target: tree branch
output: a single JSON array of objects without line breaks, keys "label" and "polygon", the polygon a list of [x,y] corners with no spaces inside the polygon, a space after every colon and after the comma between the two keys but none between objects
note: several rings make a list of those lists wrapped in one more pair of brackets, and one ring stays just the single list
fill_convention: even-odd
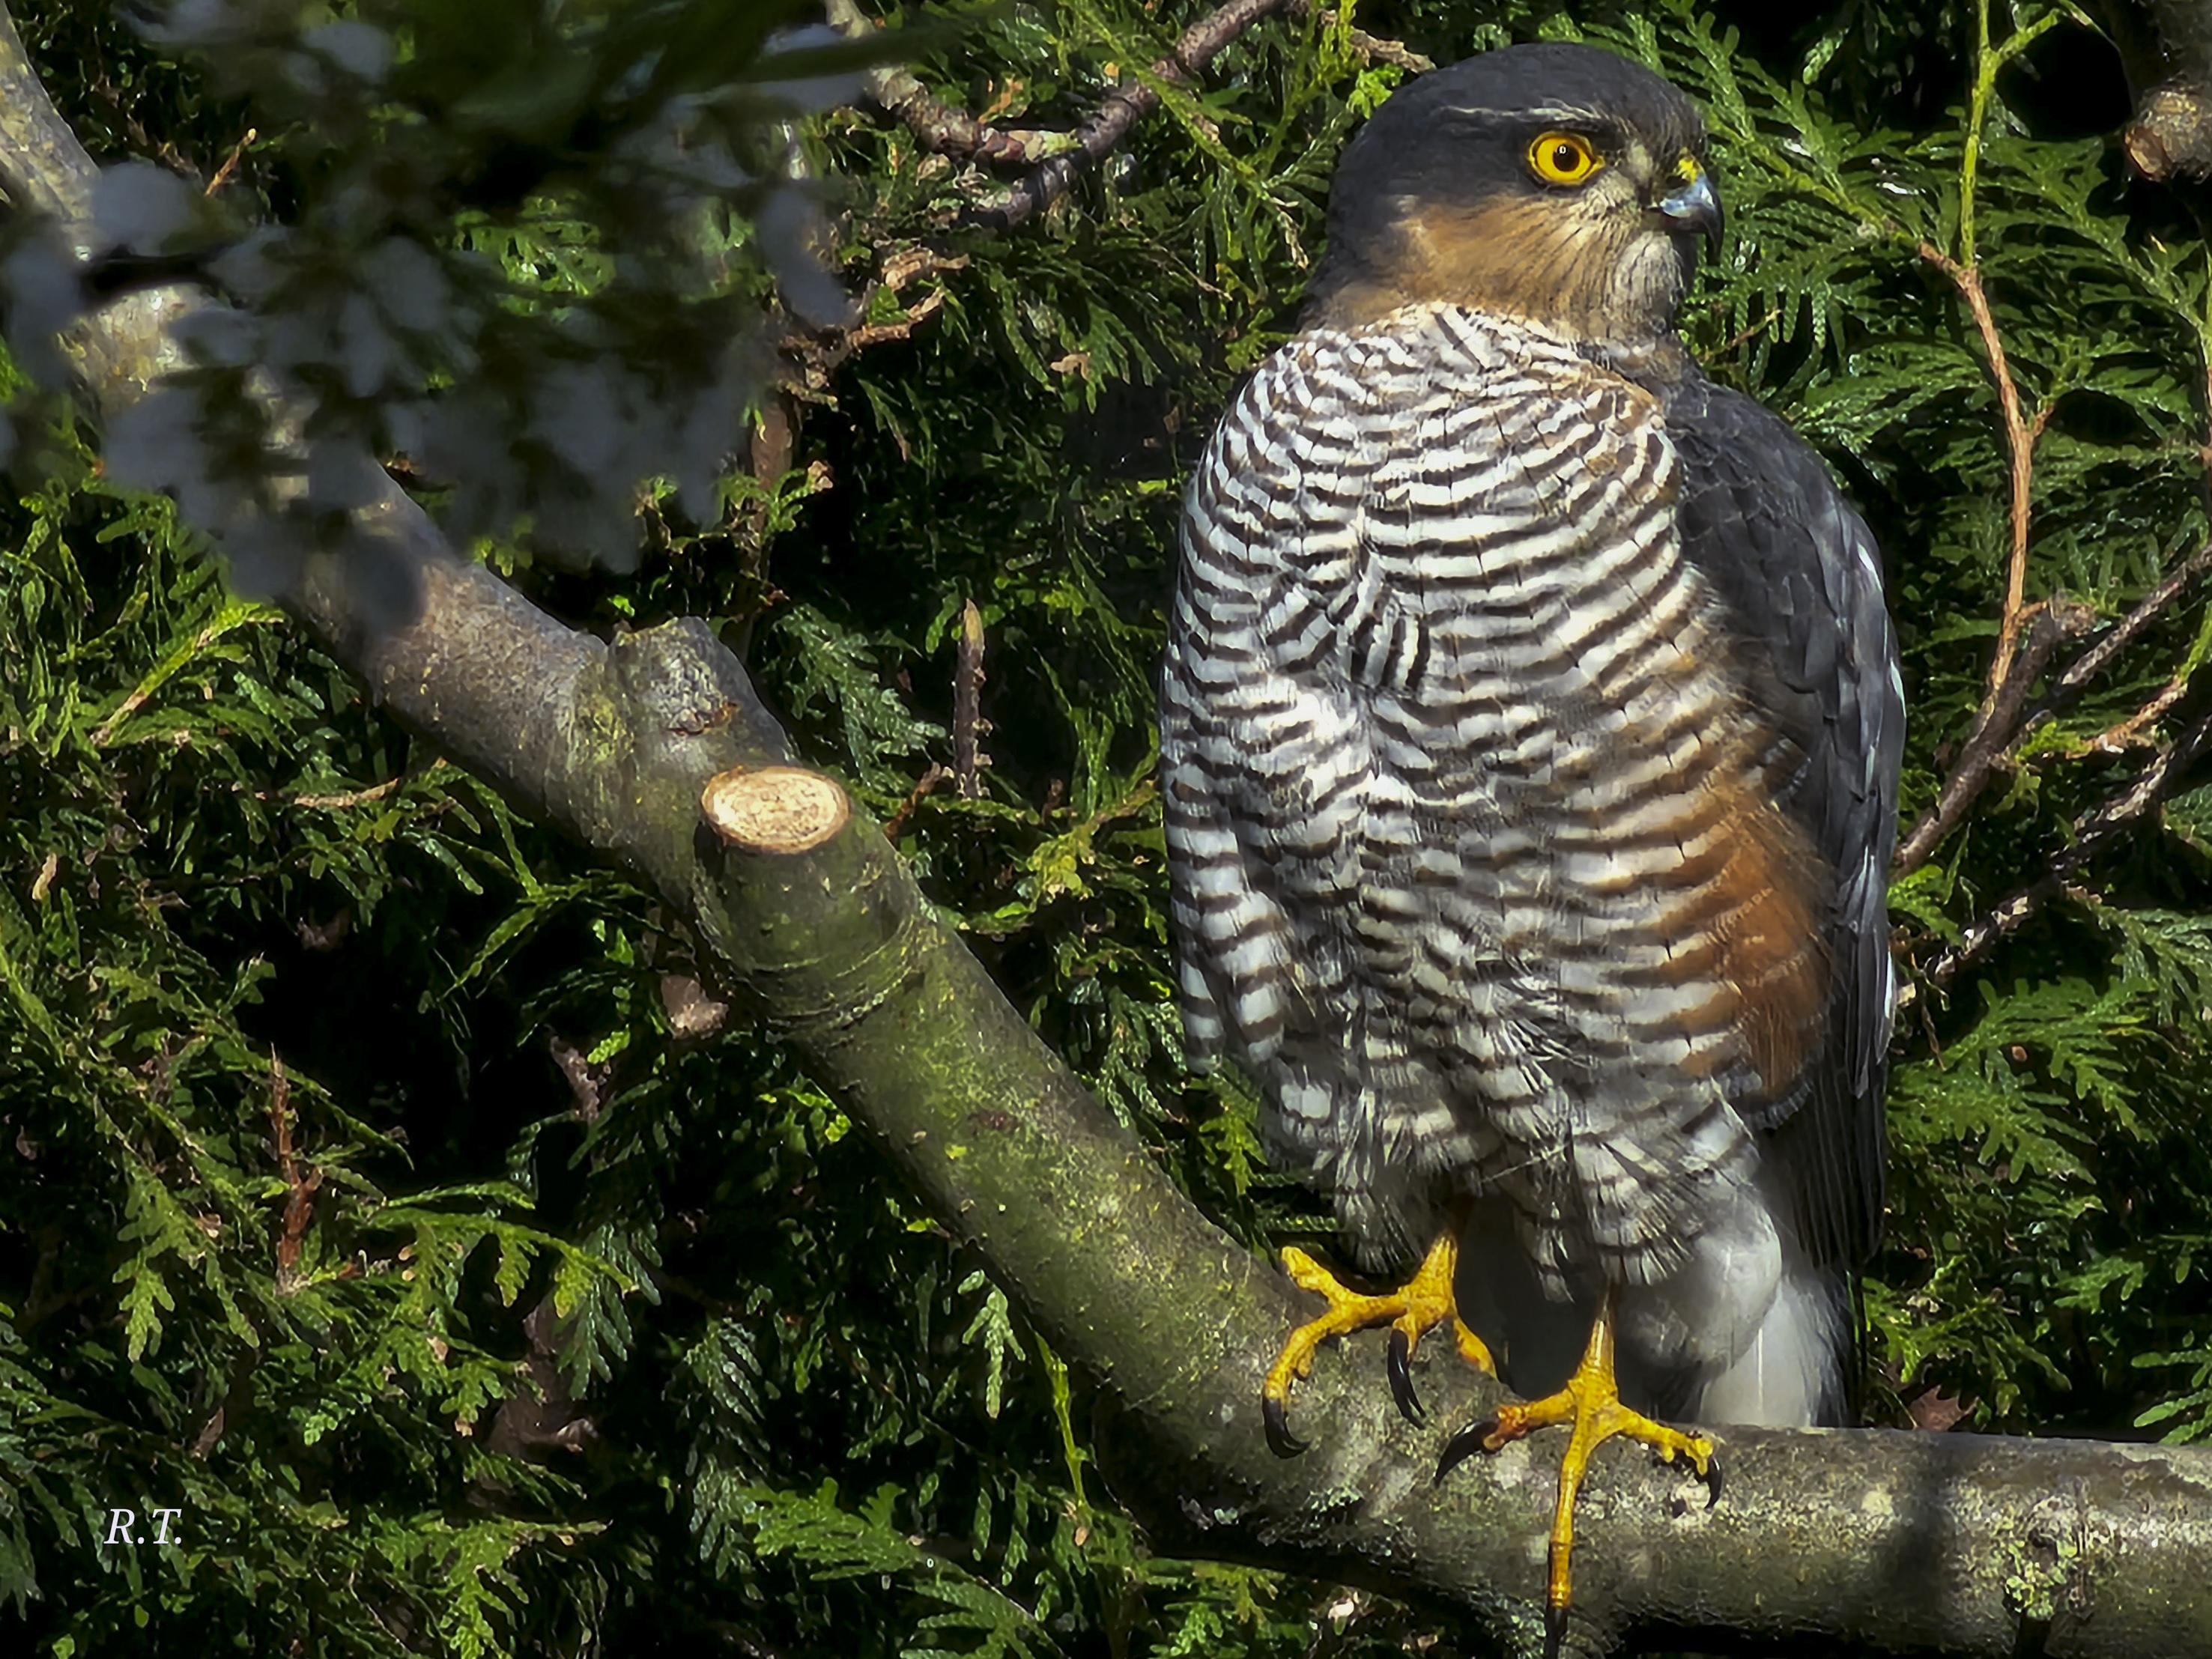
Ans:
[{"label": "tree branch", "polygon": [[2049,407],[2039,410],[2032,418],[2025,415],[1977,264],[1955,258],[1924,240],[1917,246],[1921,257],[1941,270],[1960,291],[1981,337],[1999,400],[2008,460],[2010,540],[2007,571],[2007,587],[1997,643],[1990,672],[1989,699],[1992,703],[2000,692],[2030,608],[2024,599],[2032,501],[2033,448],[2049,419]]},{"label": "tree branch", "polygon": [[[1366,61],[1386,63],[1412,74],[1424,74],[1436,68],[1434,60],[1406,46],[1402,42],[1371,34],[1355,27],[1347,31],[1346,40],[1351,49]],[[1286,0],[1285,9],[1291,16],[1304,22],[1315,9],[1311,0]],[[1340,4],[1348,6],[1352,0],[1340,0]]]},{"label": "tree branch", "polygon": [[[1049,185],[1028,181],[1047,193],[1018,210],[1012,207],[1021,191],[985,213],[1016,213],[1003,222],[1011,227],[1066,191],[1084,167],[1098,160],[1160,100],[1155,92],[1143,86],[1115,92],[1091,122],[1077,131],[998,127],[939,100],[909,70],[894,64],[868,70],[862,82],[872,102],[902,122],[923,147],[935,153],[991,163],[1030,166],[1065,160],[1071,168]],[[1278,5],[1302,21],[1312,14],[1311,0],[1273,0],[1267,4],[1226,7],[1184,33],[1174,58],[1154,65],[1154,74],[1182,84],[1232,40]],[[1396,42],[1352,27],[1345,37],[1351,50],[1368,61],[1388,63],[1413,73],[1426,72],[1434,61]],[[831,24],[850,38],[869,38],[879,27],[851,0],[826,0],[826,15]]]},{"label": "tree branch", "polygon": [[[1052,130],[996,128],[937,99],[911,70],[896,64],[872,68],[863,76],[863,86],[872,103],[901,120],[924,147],[933,152],[991,162],[1031,165],[1073,143],[1073,135]],[[830,24],[850,39],[873,37],[879,27],[851,0],[826,0],[825,15]]]},{"label": "tree branch", "polygon": [[[2048,872],[2013,891],[1964,929],[1959,939],[1945,946],[1927,963],[1918,978],[1940,990],[1962,969],[1984,960],[1996,944],[2027,924],[2052,898],[2070,890],[2076,876],[2092,859],[2163,803],[2212,738],[2212,711],[2208,711],[2179,733],[2128,787],[2075,821],[2074,840],[2056,855]],[[1917,987],[1907,985],[1898,1000],[1900,1011],[1916,1000]]]},{"label": "tree branch", "polygon": [[2212,543],[2206,544],[2154,586],[2113,629],[2068,667],[2054,684],[2051,698],[2037,713],[2040,717],[2075,696],[2124,648],[2156,622],[2198,578],[2212,568]]},{"label": "tree branch", "polygon": [[2060,642],[2085,630],[2094,615],[2087,607],[2051,603],[2040,608],[2002,679],[1981,709],[1975,726],[1942,786],[1937,802],[1914,826],[1898,849],[1893,863],[1894,874],[1907,874],[1925,862],[1935,848],[1962,819],[1984,788],[1998,760],[2008,754],[2025,733],[2023,715],[2028,692]]},{"label": "tree branch", "polygon": [[[1557,1466],[1553,1445],[1516,1445],[1432,1486],[1429,1474],[1450,1430],[1495,1398],[1494,1388],[1450,1360],[1423,1368],[1431,1424],[1408,1425],[1391,1406],[1376,1334],[1326,1354],[1294,1406],[1312,1452],[1285,1462],[1267,1450],[1258,1407],[1261,1376],[1288,1326],[1307,1310],[1281,1278],[1214,1228],[1041,1042],[934,914],[875,825],[857,811],[826,837],[717,834],[702,813],[702,790],[717,775],[789,763],[787,742],[708,624],[687,618],[605,644],[566,629],[453,551],[396,485],[364,520],[412,596],[396,626],[372,628],[343,583],[327,580],[293,598],[294,608],[399,720],[658,891],[724,962],[747,1002],[878,1143],[946,1227],[975,1247],[1048,1341],[1100,1387],[1109,1476],[1160,1538],[1197,1553],[1252,1560],[1449,1604],[1504,1649],[1528,1651],[1540,1639],[1541,1554]],[[1752,1647],[1820,1638],[1881,1650],[2003,1656],[2029,1650],[2140,1659],[2212,1651],[2212,1455],[2184,1449],[1890,1433],[1729,1431],[1728,1496],[1716,1507],[1632,1457],[1601,1451],[1583,1503],[1574,1645],[1591,1653],[1633,1639]],[[159,362],[143,334],[111,337],[103,314],[87,384],[111,410],[136,398]],[[44,173],[48,201],[82,203],[90,163],[48,149],[0,154],[10,196]],[[0,7],[0,90],[42,100]]]},{"label": "tree branch", "polygon": [[[1114,149],[1139,118],[1160,106],[1162,94],[1152,86],[1141,83],[1116,90],[1075,131],[1076,149],[1049,159],[1012,188],[1003,201],[978,210],[978,219],[1001,230],[1015,228],[1066,193],[1083,172]],[[1172,57],[1155,62],[1150,72],[1158,81],[1184,87],[1226,46],[1261,19],[1285,4],[1285,0],[1231,0],[1186,30],[1178,40]]]},{"label": "tree branch", "polygon": [[2138,173],[2156,182],[2212,179],[2212,13],[2197,0],[2104,0],[2099,9],[2121,56],[2135,103],[2135,118],[2122,137],[2123,147]]}]

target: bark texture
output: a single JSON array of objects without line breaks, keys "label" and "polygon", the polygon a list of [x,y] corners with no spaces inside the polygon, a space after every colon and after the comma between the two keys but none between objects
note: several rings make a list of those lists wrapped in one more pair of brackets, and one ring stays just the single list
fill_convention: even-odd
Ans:
[{"label": "bark texture", "polygon": [[2107,30],[2120,52],[2135,103],[2135,118],[2122,137],[2123,146],[2136,171],[2151,180],[2202,184],[2212,178],[2212,9],[2199,0],[2103,0],[2099,9]]}]

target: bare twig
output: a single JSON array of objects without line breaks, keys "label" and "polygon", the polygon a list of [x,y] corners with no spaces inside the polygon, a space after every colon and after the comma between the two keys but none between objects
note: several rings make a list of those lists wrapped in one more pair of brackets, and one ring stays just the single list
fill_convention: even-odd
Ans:
[{"label": "bare twig", "polygon": [[[999,126],[943,102],[910,70],[896,65],[871,69],[862,78],[869,100],[901,121],[924,148],[939,154],[980,162],[1030,167],[1065,160],[1068,167],[1054,170],[1048,185],[1032,179],[1029,187],[1043,191],[1041,198],[1017,210],[1023,190],[991,211],[1007,227],[1018,222],[1066,189],[1083,167],[1100,158],[1141,116],[1158,106],[1158,94],[1142,86],[1116,91],[1089,124],[1077,131]],[[1312,0],[1262,0],[1259,4],[1233,4],[1194,27],[1179,40],[1176,58],[1154,65],[1154,74],[1181,84],[1260,16],[1279,7],[1302,21],[1312,15]],[[1351,50],[1367,61],[1388,63],[1416,75],[1434,68],[1433,61],[1397,42],[1352,27],[1345,37]],[[852,0],[825,0],[828,20],[849,38],[867,38],[878,27]]]},{"label": "bare twig", "polygon": [[2206,544],[2152,588],[2125,617],[2058,677],[2052,688],[2053,702],[2074,696],[2118,654],[2155,623],[2196,580],[2212,568],[2212,543]]},{"label": "bare twig", "polygon": [[[1411,50],[1399,41],[1373,35],[1355,27],[1347,33],[1347,43],[1364,60],[1389,64],[1413,74],[1426,73],[1435,68],[1434,60]],[[1312,0],[1286,0],[1285,9],[1291,16],[1303,21],[1313,12]]]},{"label": "bare twig", "polygon": [[2110,726],[2089,742],[2091,750],[2114,754],[2139,740],[2141,732],[2164,714],[2185,693],[2191,679],[2188,674],[2177,674],[2132,714]]},{"label": "bare twig", "polygon": [[[835,373],[856,351],[886,342],[909,338],[915,328],[934,314],[945,302],[943,290],[927,293],[895,320],[823,330],[792,330],[781,344],[785,355],[797,363],[806,391],[825,392]],[[947,256],[927,246],[904,246],[883,257],[879,276],[860,309],[865,317],[874,307],[878,295],[888,293],[896,298],[906,286],[921,278],[968,268],[969,255]],[[788,415],[795,434],[798,410],[794,402]]]},{"label": "bare twig", "polygon": [[2086,630],[2094,615],[2087,607],[2054,601],[2039,608],[2026,638],[1995,690],[1983,705],[1975,725],[1942,787],[1936,802],[1906,836],[1894,859],[1893,872],[1900,876],[1919,867],[1963,817],[1986,786],[1994,768],[2025,732],[2022,714],[2029,690],[2059,643]]},{"label": "bare twig", "polygon": [[[1001,230],[1019,225],[1066,192],[1085,169],[1113,149],[1139,118],[1160,106],[1161,95],[1152,85],[1141,83],[1117,89],[1075,132],[1076,148],[1042,163],[1011,189],[1003,201],[978,210],[978,220]],[[1255,22],[1285,4],[1287,0],[1230,0],[1228,3],[1187,29],[1178,40],[1173,56],[1153,64],[1151,73],[1157,80],[1182,87]]]},{"label": "bare twig", "polygon": [[[2075,821],[2074,840],[2054,857],[2047,872],[2014,890],[1963,929],[1958,940],[1944,947],[1924,966],[1919,982],[1940,990],[1961,970],[1984,960],[1999,942],[2028,923],[2051,899],[2072,890],[2076,874],[2095,856],[2160,805],[2212,739],[2212,711],[2207,711],[2176,736],[2130,786]],[[1914,1001],[1919,986],[1908,984],[1899,1000],[1900,1009]]]},{"label": "bare twig", "polygon": [[884,823],[882,833],[886,840],[895,844],[920,803],[951,774],[941,766],[933,763],[927,768],[897,809]]},{"label": "bare twig", "polygon": [[1918,244],[1919,255],[1944,272],[1963,297],[1984,343],[2003,421],[2010,477],[2010,538],[2005,601],[1989,677],[1990,695],[1993,700],[2005,680],[2020,632],[2027,620],[2025,582],[2032,499],[2033,452],[2051,416],[2048,405],[2026,416],[1977,265],[1955,259],[1925,240]]},{"label": "bare twig", "polygon": [[980,716],[980,694],[983,680],[984,635],[980,612],[971,599],[964,604],[961,616],[954,688],[954,775],[957,794],[964,800],[981,797],[980,769],[989,763],[980,752],[980,733],[986,728]]},{"label": "bare twig", "polygon": [[945,303],[945,296],[942,289],[925,295],[896,321],[874,325],[863,325],[846,331],[842,342],[848,353],[892,340],[902,340],[910,337],[914,328],[933,314]]},{"label": "bare twig", "polygon": [[[1997,694],[1987,702],[1941,790],[1937,802],[1902,840],[1894,861],[1894,873],[1900,876],[1919,867],[1962,819],[2003,757],[2069,704],[2126,648],[2158,622],[2212,567],[2212,544],[2207,544],[2164,577],[2113,627],[2055,677],[2045,696],[2031,708],[2021,700],[2057,645],[2083,632],[2090,618],[2087,608],[2055,600],[2040,608]],[[2186,689],[2186,681],[2178,676],[2133,715],[2091,741],[2092,749],[2117,750],[2172,705]]]},{"label": "bare twig", "polygon": [[[925,148],[937,153],[991,162],[1031,165],[1072,144],[1072,136],[1054,130],[998,128],[938,100],[912,71],[898,64],[869,69],[861,78],[868,100],[902,121]],[[860,9],[854,0],[825,0],[825,18],[848,39],[869,39],[880,26]]]},{"label": "bare twig", "polygon": [[[386,798],[398,790],[406,780],[403,775],[361,790],[332,794],[305,795],[290,798],[292,805],[305,809],[325,810],[345,810],[375,803]],[[257,799],[283,799],[279,792],[257,792]]]},{"label": "bare twig", "polygon": [[249,127],[234,147],[230,153],[205,186],[204,194],[210,198],[216,194],[230,179],[246,151],[258,137],[258,129]]},{"label": "bare twig", "polygon": [[270,1115],[273,1127],[273,1146],[287,1194],[276,1247],[276,1283],[280,1291],[289,1291],[296,1285],[305,1232],[311,1223],[313,1196],[322,1182],[321,1170],[303,1170],[294,1150],[288,1079],[281,1059],[272,1053]]}]

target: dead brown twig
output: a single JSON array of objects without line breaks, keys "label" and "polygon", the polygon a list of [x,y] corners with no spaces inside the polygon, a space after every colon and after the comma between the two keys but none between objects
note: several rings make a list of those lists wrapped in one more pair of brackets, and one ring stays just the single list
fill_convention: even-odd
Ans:
[{"label": "dead brown twig", "polygon": [[210,198],[216,195],[230,179],[246,150],[258,138],[258,129],[249,127],[243,135],[205,186],[204,195]]},{"label": "dead brown twig", "polygon": [[[1068,134],[1049,130],[998,127],[938,100],[913,72],[899,64],[871,68],[862,76],[862,86],[872,103],[902,121],[924,148],[936,153],[993,163],[1033,164],[1069,142]],[[852,0],[825,0],[826,21],[850,40],[873,36],[879,26]]]},{"label": "dead brown twig", "polygon": [[304,1172],[293,1146],[288,1079],[280,1059],[272,1051],[270,1109],[280,1176],[287,1192],[276,1245],[276,1281],[279,1290],[288,1291],[295,1286],[305,1233],[312,1220],[313,1196],[322,1182],[321,1170],[310,1170]]},{"label": "dead brown twig", "polygon": [[924,799],[952,774],[941,765],[933,763],[927,768],[897,809],[884,821],[882,832],[886,841],[896,843],[913,814]]},{"label": "dead brown twig", "polygon": [[[1918,254],[1948,276],[1965,301],[1984,344],[2006,434],[2011,495],[2007,589],[1987,697],[1934,806],[1903,839],[1893,865],[1897,875],[1918,868],[1966,814],[2003,758],[2067,703],[2166,613],[2212,566],[2212,544],[2201,548],[2156,584],[2122,620],[2057,676],[2040,702],[2030,708],[2026,695],[2060,641],[2085,633],[2092,619],[2087,609],[2056,594],[2049,603],[2029,605],[2024,593],[2035,447],[2051,415],[2049,404],[2027,416],[1977,268],[1923,241]],[[2044,875],[2010,893],[1935,956],[1900,998],[1900,1009],[1913,1001],[1921,984],[1940,989],[1961,969],[1984,958],[1998,942],[2026,924],[2053,896],[2068,890],[2089,857],[2159,804],[2207,741],[2209,717],[2200,719],[2167,744],[2130,787],[2076,821],[2075,836]],[[2176,675],[2136,711],[2091,740],[2091,749],[2113,751],[2133,742],[2184,696],[2188,679]],[[2212,363],[2207,363],[2207,396],[2212,398]]]},{"label": "dead brown twig", "polygon": [[[1004,228],[1018,223],[1066,190],[1080,170],[1109,151],[1139,118],[1158,106],[1158,92],[1142,85],[1119,89],[1078,130],[999,126],[939,100],[911,71],[895,64],[868,70],[862,81],[871,101],[901,121],[923,147],[933,153],[979,162],[1049,169],[1049,179],[1031,179],[986,214]],[[1236,0],[1184,33],[1172,57],[1152,65],[1153,75],[1181,85],[1260,17],[1279,9],[1303,21],[1312,14],[1314,0]],[[1367,61],[1386,63],[1418,75],[1435,67],[1432,60],[1395,41],[1352,27],[1345,36],[1351,50]],[[827,0],[826,15],[848,37],[864,38],[878,27],[853,0]]]},{"label": "dead brown twig", "polygon": [[[1154,83],[1143,82],[1116,89],[1075,131],[1073,149],[1044,161],[1010,189],[1003,201],[979,210],[978,220],[1002,230],[1018,226],[1066,193],[1085,170],[1111,151],[1141,118],[1159,107],[1164,99]],[[1178,39],[1172,55],[1151,65],[1152,82],[1184,87],[1223,50],[1261,19],[1283,7],[1287,0],[1230,0],[1228,3],[1191,26]]]},{"label": "dead brown twig", "polygon": [[[2212,543],[2200,548],[2153,587],[2118,624],[2058,675],[2038,708],[2023,712],[2020,695],[2051,654],[2045,630],[2058,609],[2057,601],[2039,609],[2027,646],[2014,658],[2009,648],[2027,609],[2021,602],[2032,451],[2050,410],[2024,422],[1978,274],[1923,243],[1921,252],[1958,283],[1984,337],[2003,409],[2012,460],[2014,540],[2005,617],[2012,635],[2001,629],[1996,665],[2004,670],[1937,804],[1899,849],[1898,869],[1906,872],[1922,863],[1985,783],[1994,762],[2073,698],[2156,622],[2212,567]],[[2212,738],[2212,711],[2208,711],[2170,740],[2130,785],[2075,820],[2072,838],[2042,875],[2008,894],[1935,955],[1899,997],[1899,1010],[1912,1004],[1923,986],[1940,991],[1962,970],[1986,958],[2000,941],[2027,924],[2054,896],[2076,891],[2075,877],[2100,851],[2158,808]],[[2114,750],[2131,741],[2181,698],[2188,681],[2177,674],[2132,715],[2108,728],[2090,746]],[[2212,398],[2212,362],[2207,362],[2207,394]]]},{"label": "dead brown twig", "polygon": [[980,736],[988,727],[980,714],[980,695],[983,682],[984,631],[980,612],[971,599],[964,604],[960,619],[954,687],[954,778],[957,796],[964,800],[981,798],[980,770],[990,762],[981,751]]},{"label": "dead brown twig", "polygon": [[[2176,566],[2118,622],[2054,678],[2044,696],[2031,707],[2025,695],[2046,666],[2055,646],[2085,632],[2092,616],[2087,608],[2057,597],[2039,610],[1998,692],[1984,708],[1943,784],[1937,801],[1902,840],[1894,860],[1893,874],[1901,876],[1918,868],[1959,823],[2008,755],[2072,701],[2126,648],[2169,611],[2212,568],[2212,542]],[[2092,749],[2117,750],[2169,708],[2186,690],[2186,681],[2177,677],[2132,715],[2090,742]]]},{"label": "dead brown twig", "polygon": [[2062,596],[2039,608],[2023,643],[1979,713],[1975,725],[1944,782],[1936,802],[1905,837],[1893,860],[1893,873],[1900,876],[1918,868],[1963,817],[1987,784],[1994,769],[2025,734],[2027,694],[2059,644],[2084,632],[2094,618],[2089,607],[2064,602]]},{"label": "dead brown twig", "polygon": [[2212,744],[2212,710],[2209,710],[2175,736],[2129,786],[2075,820],[2074,838],[2052,859],[2050,869],[2035,880],[2021,886],[1962,930],[1960,938],[1937,952],[1899,996],[1900,1011],[1916,1000],[1921,985],[1941,990],[1960,971],[1984,960],[2002,939],[2021,928],[2053,897],[2075,890],[2075,878],[2094,857],[2161,805],[2200,753]]},{"label": "dead brown twig", "polygon": [[2005,434],[2010,475],[2010,535],[2006,594],[1996,647],[1989,673],[1989,697],[1993,701],[2008,677],[2018,639],[2031,611],[2024,593],[2032,501],[2033,453],[2051,412],[2048,404],[2029,417],[2024,412],[1977,264],[1965,264],[1924,240],[1918,244],[1919,257],[1939,268],[1960,292],[1982,338],[1998,396]]},{"label": "dead brown twig", "polygon": [[[1376,36],[1355,27],[1348,31],[1346,40],[1352,51],[1366,61],[1386,63],[1413,74],[1426,73],[1436,67],[1434,61],[1423,54],[1411,51],[1401,42]],[[1291,16],[1304,22],[1312,13],[1312,0],[1286,0],[1285,10]]]}]

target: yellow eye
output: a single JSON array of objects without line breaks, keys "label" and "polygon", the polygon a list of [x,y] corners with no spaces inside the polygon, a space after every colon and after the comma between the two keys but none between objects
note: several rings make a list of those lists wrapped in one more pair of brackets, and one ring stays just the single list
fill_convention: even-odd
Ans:
[{"label": "yellow eye", "polygon": [[1547,185],[1576,185],[1586,181],[1603,164],[1588,139],[1566,132],[1549,131],[1535,138],[1528,153],[1529,165],[1537,177]]}]

